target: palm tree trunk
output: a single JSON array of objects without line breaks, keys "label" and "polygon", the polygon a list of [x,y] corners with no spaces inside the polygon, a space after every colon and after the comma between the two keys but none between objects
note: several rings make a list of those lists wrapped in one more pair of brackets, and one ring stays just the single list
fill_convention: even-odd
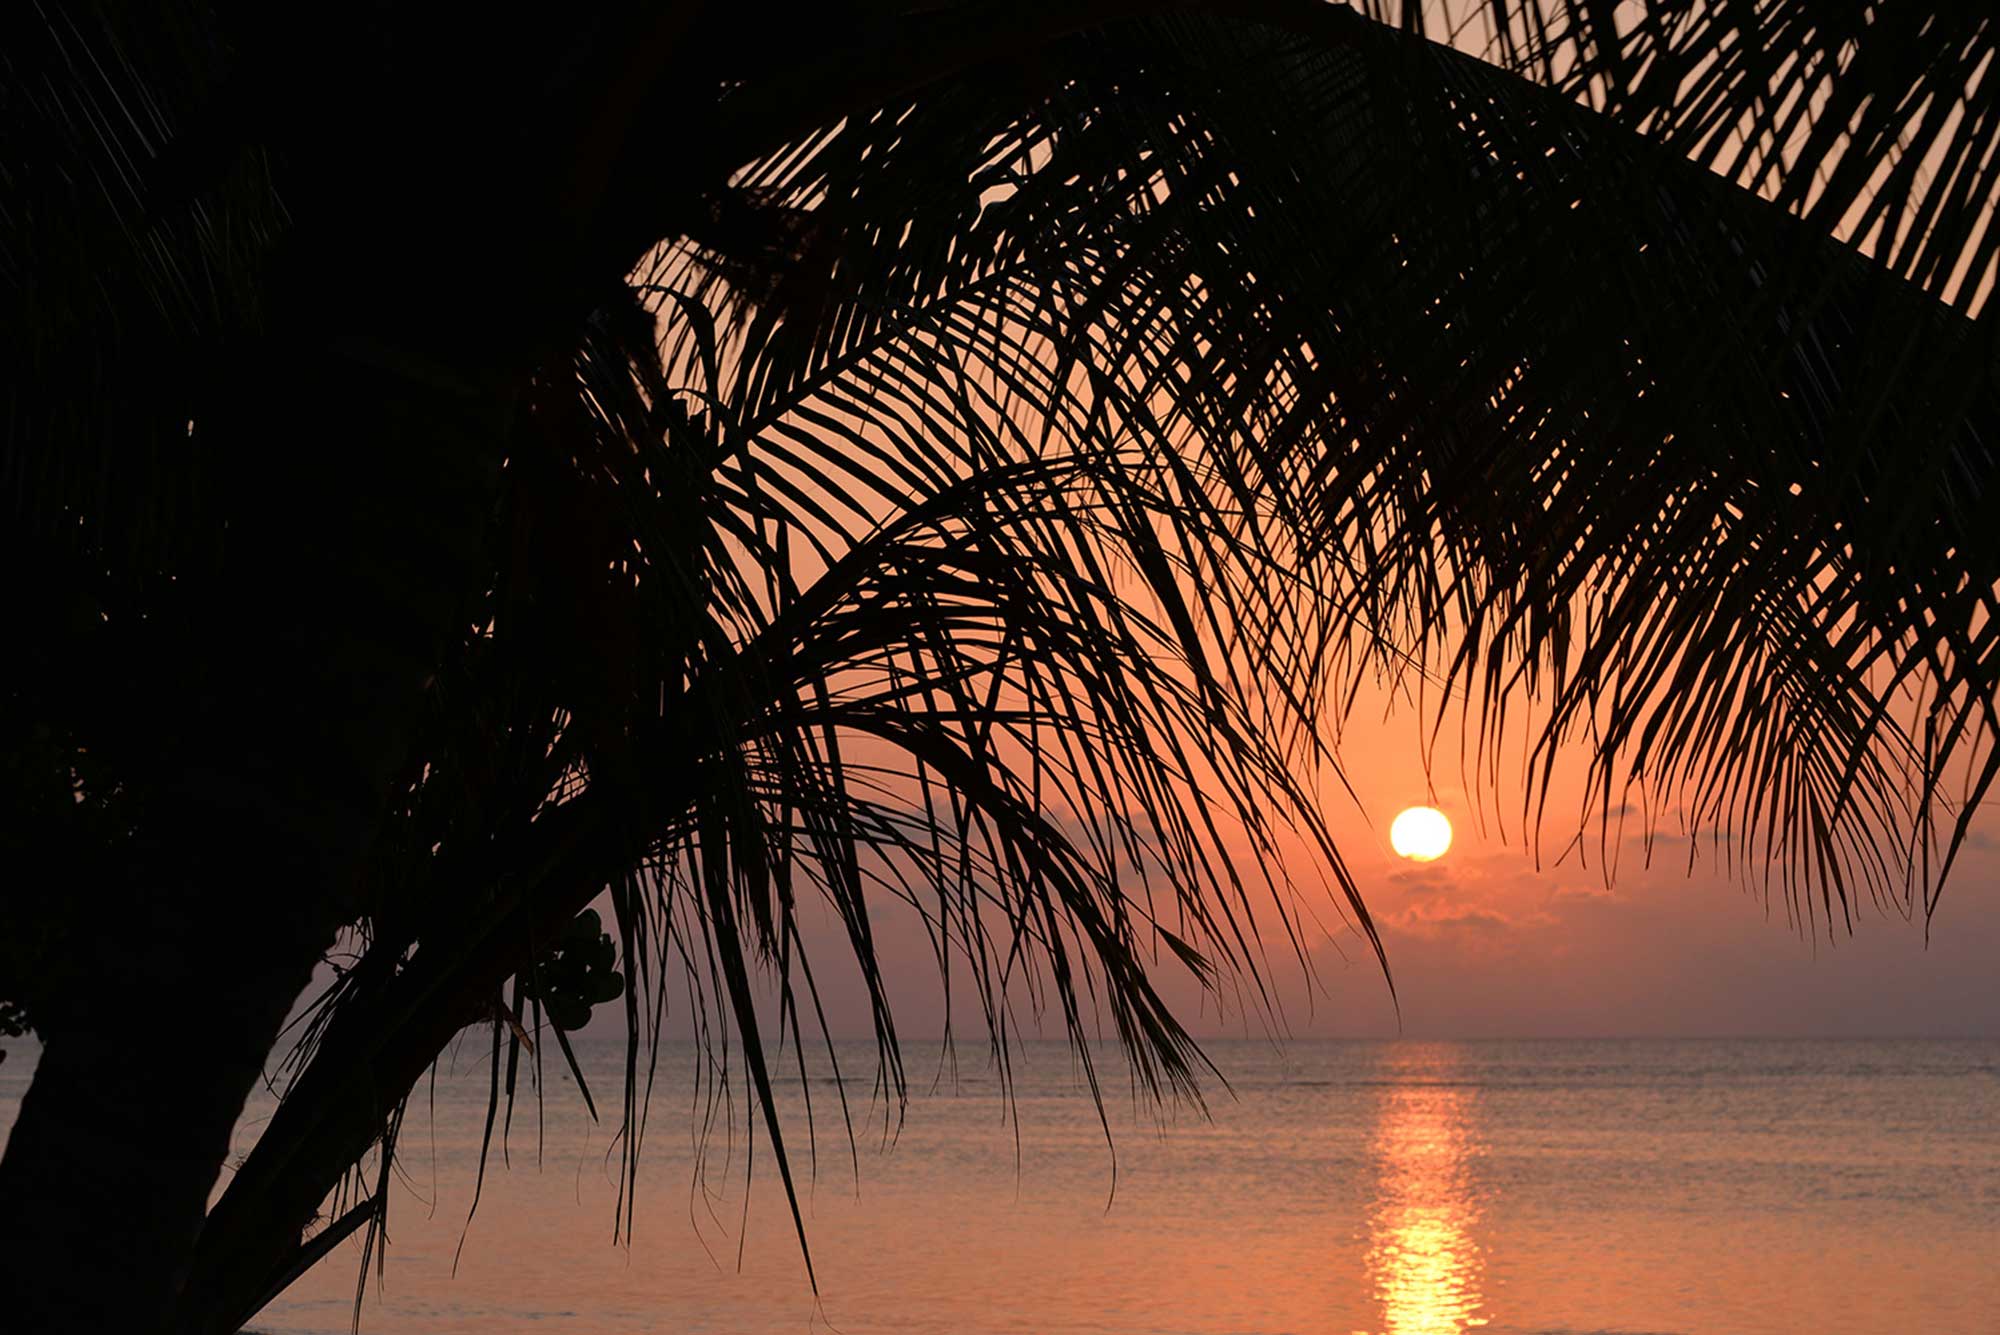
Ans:
[{"label": "palm tree trunk", "polygon": [[[311,961],[294,953],[291,971],[274,971],[196,996],[176,991],[170,1008],[105,1007],[91,1022],[74,1022],[50,1036],[0,1165],[0,1247],[9,1281],[1,1297],[11,1329],[36,1332],[153,1331],[182,1283],[202,1225],[204,1205],[228,1149],[230,1133],[290,1003],[310,973]],[[171,971],[158,970],[148,983],[166,984]],[[119,1001],[140,1000],[132,988],[120,988]]]}]

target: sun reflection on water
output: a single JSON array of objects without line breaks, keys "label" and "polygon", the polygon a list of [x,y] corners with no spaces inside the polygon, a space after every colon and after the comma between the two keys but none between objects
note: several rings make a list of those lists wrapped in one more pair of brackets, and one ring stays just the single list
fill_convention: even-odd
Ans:
[{"label": "sun reflection on water", "polygon": [[1483,1291],[1484,1259],[1474,1234],[1481,1206],[1470,1166],[1478,1151],[1473,1090],[1452,1082],[1457,1057],[1448,1049],[1429,1049],[1399,1060],[1384,1074],[1395,1083],[1386,1089],[1373,1147],[1377,1168],[1376,1197],[1370,1212],[1369,1272],[1382,1310],[1383,1335],[1455,1335],[1487,1325]]}]

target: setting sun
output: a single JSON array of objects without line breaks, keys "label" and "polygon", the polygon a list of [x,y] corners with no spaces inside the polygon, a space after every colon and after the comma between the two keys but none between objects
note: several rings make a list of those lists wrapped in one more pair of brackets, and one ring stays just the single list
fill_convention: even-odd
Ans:
[{"label": "setting sun", "polygon": [[1390,829],[1390,841],[1395,854],[1411,860],[1425,862],[1436,860],[1448,850],[1452,841],[1452,828],[1447,816],[1433,807],[1420,806],[1406,809],[1395,818]]}]

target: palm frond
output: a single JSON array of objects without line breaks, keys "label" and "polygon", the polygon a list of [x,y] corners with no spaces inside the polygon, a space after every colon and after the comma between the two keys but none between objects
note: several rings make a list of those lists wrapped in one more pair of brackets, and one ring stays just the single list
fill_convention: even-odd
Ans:
[{"label": "palm frond", "polygon": [[1438,0],[1417,4],[1365,0],[1355,7],[1380,22],[1401,24],[1544,85],[1804,219],[1816,232],[1837,237],[1873,255],[1883,267],[1935,298],[1976,314],[1990,290],[2000,231],[1992,225],[2000,184],[2000,78],[1991,67],[2000,29],[1988,7],[1967,3],[1915,7],[1868,0],[1708,0],[1700,4],[1606,5],[1570,0],[1494,4],[1489,0]]},{"label": "palm frond", "polygon": [[0,216],[0,351],[11,370],[0,403],[5,422],[0,488],[7,523],[58,554],[94,553],[93,566],[143,564],[146,573],[202,550],[203,525],[214,516],[205,503],[203,443],[193,440],[189,424],[215,356],[259,320],[268,259],[287,222],[261,145],[212,132],[228,121],[242,82],[231,65],[228,35],[208,6],[190,2],[136,9],[91,3],[14,6],[0,22],[0,118],[9,127],[0,158],[10,202]]},{"label": "palm frond", "polygon": [[[1553,682],[1538,766],[1569,736],[1598,732],[1593,788],[1640,780],[1748,842],[1747,869],[1775,863],[1798,896],[1806,883],[1898,901],[1933,885],[1949,850],[1905,835],[1929,828],[1950,763],[1979,758],[1990,719],[1992,547],[1975,518],[1991,477],[1988,336],[1812,227],[1587,109],[1462,56],[1383,30],[1339,24],[1337,42],[1317,44],[1292,29],[1187,19],[1070,38],[1061,93],[1027,113],[968,84],[888,110],[775,160],[823,231],[851,244],[814,262],[817,306],[776,300],[762,318],[796,327],[745,374],[772,386],[838,361],[889,309],[871,294],[933,291],[1026,254],[1040,301],[1056,302],[1079,254],[1121,278],[1091,285],[1100,382],[1131,375],[1171,405],[1158,439],[1171,452],[1198,435],[1243,497],[1318,508],[1324,549],[1352,558],[1343,601],[1482,700],[1493,740],[1513,683]],[[1772,706],[1752,723],[1737,706],[1743,681]],[[1142,422],[1153,407],[1127,389],[1123,415]],[[869,244],[900,224],[903,245]]]}]

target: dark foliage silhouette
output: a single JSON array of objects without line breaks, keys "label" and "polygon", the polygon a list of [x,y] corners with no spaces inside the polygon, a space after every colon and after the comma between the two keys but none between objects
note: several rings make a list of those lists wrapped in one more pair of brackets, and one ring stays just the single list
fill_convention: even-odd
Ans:
[{"label": "dark foliage silhouette", "polygon": [[[1368,914],[1319,817],[1340,709],[1373,674],[1422,683],[1476,769],[1495,758],[1510,710],[1535,703],[1531,817],[1562,754],[1581,754],[1600,816],[1631,800],[1727,839],[1728,856],[1813,930],[1850,928],[1857,908],[1929,912],[1995,766],[1994,330],[1995,21],[1982,11],[1776,0],[1671,7],[1164,3],[580,7],[518,26],[415,5],[365,5],[315,27],[252,7],[180,1],[139,12],[81,1],[0,19],[8,607],[0,1030],[31,1022],[45,1047],[0,1170],[0,1301],[27,1329],[229,1331],[336,1241],[379,1224],[403,1100],[448,1040],[471,1026],[491,1033],[493,1129],[595,1006],[621,1009],[631,1038],[620,1108],[629,1213],[650,1038],[671,1003],[723,1054],[791,1189],[770,1074],[823,1030],[801,903],[826,903],[869,989],[884,1089],[904,1087],[870,916],[892,906],[922,919],[1003,1070],[1017,1004],[1083,1038],[1115,1033],[1146,1089],[1193,1094],[1201,1057],[1155,988],[1169,969],[1257,998],[1324,888],[1372,944]],[[286,1098],[211,1207],[232,1121],[274,1055]],[[280,1033],[324,959],[335,981]]]}]

